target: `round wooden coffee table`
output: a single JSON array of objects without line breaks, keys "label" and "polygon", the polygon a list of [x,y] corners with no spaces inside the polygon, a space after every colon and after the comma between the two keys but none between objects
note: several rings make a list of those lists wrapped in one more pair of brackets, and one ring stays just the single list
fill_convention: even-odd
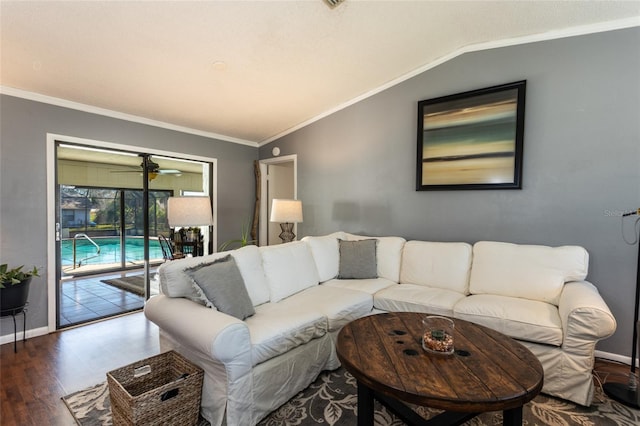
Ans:
[{"label": "round wooden coffee table", "polygon": [[[449,356],[428,353],[422,348],[421,339],[423,332],[422,319],[427,315],[422,313],[396,312],[373,315],[356,320],[346,325],[338,335],[337,354],[343,365],[356,379],[358,384],[358,425],[373,425],[373,398],[380,401],[406,423],[412,425],[459,424],[483,412],[504,411],[504,425],[522,425],[522,406],[539,394],[543,384],[543,369],[537,358],[525,347],[507,336],[482,326],[455,318],[454,344],[455,353]],[[412,411],[403,402],[444,410],[445,412],[427,420]]]}]

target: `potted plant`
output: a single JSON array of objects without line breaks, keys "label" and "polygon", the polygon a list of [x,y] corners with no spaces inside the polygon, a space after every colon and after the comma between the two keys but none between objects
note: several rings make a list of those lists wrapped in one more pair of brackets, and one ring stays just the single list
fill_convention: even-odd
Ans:
[{"label": "potted plant", "polygon": [[224,251],[228,249],[233,245],[238,245],[239,247],[243,247],[250,244],[254,244],[258,241],[250,239],[250,227],[249,223],[244,223],[241,228],[241,235],[239,239],[235,239],[223,242],[218,249],[220,251]]},{"label": "potted plant", "polygon": [[31,279],[35,276],[39,276],[38,268],[34,266],[32,270],[26,271],[21,270],[24,266],[9,268],[7,264],[0,264],[0,310],[4,314],[13,314],[20,313],[26,304],[28,296]]}]

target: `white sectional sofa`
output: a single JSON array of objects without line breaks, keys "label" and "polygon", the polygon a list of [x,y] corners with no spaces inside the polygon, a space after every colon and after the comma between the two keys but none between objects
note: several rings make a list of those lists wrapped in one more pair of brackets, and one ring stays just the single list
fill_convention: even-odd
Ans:
[{"label": "white sectional sofa", "polygon": [[253,425],[309,385],[321,371],[339,367],[334,341],[339,331],[347,322],[366,315],[390,311],[411,311],[445,315],[475,322],[495,329],[520,341],[540,359],[545,372],[543,392],[589,406],[593,396],[592,369],[596,342],[615,332],[615,319],[595,287],[585,280],[588,269],[588,252],[578,246],[550,247],[491,242],[463,243],[408,241],[398,237],[367,237],[338,232],[327,236],[302,238],[299,242],[263,247],[248,246],[237,250],[164,263],[159,271],[161,294],[150,299],[145,306],[145,315],[159,326],[162,350],[175,349],[205,369],[201,414],[213,425]]}]

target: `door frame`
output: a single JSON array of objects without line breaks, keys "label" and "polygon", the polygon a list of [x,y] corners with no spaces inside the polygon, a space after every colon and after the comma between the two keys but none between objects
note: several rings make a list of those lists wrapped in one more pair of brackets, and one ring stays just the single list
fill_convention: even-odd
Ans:
[{"label": "door frame", "polygon": [[213,209],[213,225],[212,236],[213,248],[217,247],[217,225],[218,167],[216,158],[207,157],[170,151],[159,150],[152,148],[90,139],[51,133],[46,133],[46,168],[47,190],[47,284],[48,326],[49,333],[57,330],[57,283],[59,279],[57,275],[56,222],[56,174],[57,170],[56,145],[57,140],[100,148],[147,153],[153,155],[173,157],[203,162],[212,163],[214,172],[204,180],[203,184],[206,190],[210,184],[211,188]]},{"label": "door frame", "polygon": [[[269,210],[267,185],[268,177],[267,173],[269,164],[270,165],[293,162],[293,186],[294,198],[298,199],[298,192],[297,159],[297,154],[286,155],[286,156],[270,158],[270,159],[259,160],[260,174],[260,182],[262,198],[260,202],[259,239],[259,245],[268,245],[267,234],[269,219],[268,214]],[[295,223],[293,232],[297,235],[297,223]]]}]

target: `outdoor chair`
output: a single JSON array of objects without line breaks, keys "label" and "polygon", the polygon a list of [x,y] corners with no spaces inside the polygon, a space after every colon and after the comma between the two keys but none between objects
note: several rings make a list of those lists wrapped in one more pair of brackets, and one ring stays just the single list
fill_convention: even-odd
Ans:
[{"label": "outdoor chair", "polygon": [[162,251],[164,260],[171,260],[184,258],[184,254],[179,252],[174,252],[172,245],[168,239],[164,235],[159,235],[158,238]]}]

